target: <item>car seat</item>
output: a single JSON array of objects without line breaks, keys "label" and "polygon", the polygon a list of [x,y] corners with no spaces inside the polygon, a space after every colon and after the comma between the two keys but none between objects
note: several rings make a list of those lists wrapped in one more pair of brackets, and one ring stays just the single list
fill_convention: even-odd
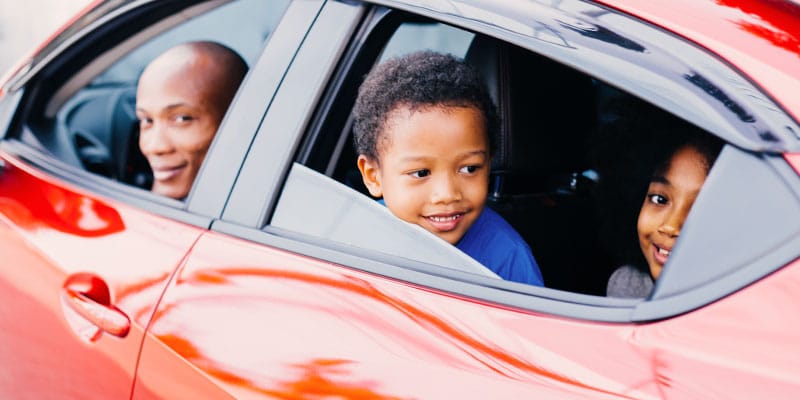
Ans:
[{"label": "car seat", "polygon": [[502,215],[528,242],[542,271],[546,286],[575,292],[604,295],[607,278],[611,271],[611,264],[599,243],[595,229],[595,211],[592,194],[597,175],[587,168],[586,139],[595,127],[597,115],[593,80],[588,76],[531,52],[478,35],[464,58],[482,74],[497,105],[501,121],[492,162],[488,205]]}]

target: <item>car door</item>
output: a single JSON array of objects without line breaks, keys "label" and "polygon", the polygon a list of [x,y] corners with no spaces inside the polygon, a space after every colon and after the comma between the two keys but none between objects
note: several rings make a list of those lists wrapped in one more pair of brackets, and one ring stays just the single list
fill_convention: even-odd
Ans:
[{"label": "car door", "polygon": [[[80,141],[57,140],[64,137],[101,138],[98,134],[126,132],[136,120],[129,117],[133,99],[125,96],[134,89],[137,67],[172,43],[199,37],[229,38],[244,55],[251,44],[258,52],[271,27],[250,24],[280,19],[283,4],[274,2],[276,14],[249,18],[246,13],[265,8],[261,1],[232,2],[229,8],[222,2],[141,2],[126,4],[97,4],[40,52],[28,75],[23,71],[1,100],[3,111],[1,125],[8,128],[0,144],[0,287],[3,293],[0,309],[0,356],[0,397],[23,399],[62,398],[89,399],[125,399],[132,395],[137,363],[147,327],[165,287],[188,252],[222,210],[220,199],[226,197],[239,166],[236,160],[215,169],[215,196],[192,193],[187,201],[164,198],[124,182],[120,175],[101,176],[81,155]],[[224,122],[216,134],[228,152],[241,151],[252,132],[231,130]],[[78,120],[122,122],[124,129],[120,131],[70,130]],[[232,34],[231,23],[239,27],[242,34],[254,34],[243,42]],[[251,123],[260,117],[242,112],[236,122]],[[116,162],[127,155],[113,152],[108,160]],[[248,101],[236,101],[246,109]],[[213,36],[223,29],[227,35]],[[258,100],[266,95],[263,86]]]},{"label": "car door", "polygon": [[47,162],[33,163],[24,158],[25,150],[4,144],[0,154],[4,163],[0,178],[1,215],[0,244],[3,299],[0,335],[4,344],[1,357],[5,364],[0,390],[6,398],[125,398],[130,394],[138,353],[149,318],[164,286],[185,254],[208,224],[209,219],[173,212],[172,218],[165,218],[115,200],[78,188],[66,178],[49,176],[41,171],[54,172],[57,167],[43,167]]},{"label": "car door", "polygon": [[[777,344],[756,344],[744,354],[732,351],[751,335],[775,338],[797,326],[795,317],[780,321],[764,316],[758,329],[737,331],[720,340],[739,318],[779,305],[797,285],[796,189],[785,190],[781,182],[798,182],[797,173],[779,156],[758,153],[768,144],[748,132],[792,123],[761,109],[747,83],[717,60],[674,37],[628,17],[580,1],[549,3],[326,1],[266,111],[221,216],[197,242],[167,288],[147,333],[160,340],[144,343],[135,396],[176,397],[185,394],[258,399],[319,397],[362,398],[635,398],[640,399],[749,396],[769,385],[771,394],[790,398],[797,385],[784,371],[798,371],[791,355],[760,356],[762,351],[775,350]],[[517,230],[536,229],[531,245],[553,287],[540,288],[501,280],[484,273],[481,266],[420,228],[403,223],[359,190],[349,139],[349,115],[361,78],[382,58],[425,47],[467,57],[477,38],[487,38],[506,54],[504,71],[513,70],[518,80],[500,88],[512,93],[507,129],[530,136],[508,148],[506,168],[515,173],[515,157],[549,161],[540,172],[552,172],[543,183],[524,175],[539,192],[505,192],[495,200],[536,200],[526,208],[511,208]],[[714,168],[686,234],[695,240],[676,250],[675,267],[649,299],[614,299],[595,291],[606,282],[595,269],[607,268],[592,240],[591,219],[573,218],[587,213],[584,184],[592,184],[592,172],[571,163],[592,126],[573,122],[614,117],[581,109],[585,101],[579,80],[601,90],[597,97],[628,96],[648,100],[715,133],[729,144]],[[754,227],[737,242],[739,264],[714,261],[714,255],[726,247],[710,230]],[[736,208],[754,204],[752,218],[731,223],[729,206],[712,213],[710,205],[736,196]],[[734,185],[737,165],[746,163],[763,185],[753,191]],[[729,78],[700,81],[686,72],[694,68]],[[608,148],[608,157],[623,155],[627,143]],[[759,115],[757,122],[739,119],[743,108]],[[734,95],[742,108],[731,107],[720,91]],[[691,273],[702,263],[711,265],[708,275]],[[781,295],[771,295],[776,285],[785,285]],[[764,236],[759,245],[748,247],[752,238]],[[763,258],[765,247],[781,250]],[[643,82],[637,74],[653,77],[655,83]],[[778,342],[796,349],[789,339]]]}]

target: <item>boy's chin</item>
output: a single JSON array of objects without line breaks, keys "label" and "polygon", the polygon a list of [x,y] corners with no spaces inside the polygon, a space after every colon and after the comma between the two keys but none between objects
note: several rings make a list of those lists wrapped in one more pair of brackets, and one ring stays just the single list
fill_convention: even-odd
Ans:
[{"label": "boy's chin", "polygon": [[466,233],[467,229],[456,229],[452,231],[444,232],[427,229],[432,233],[441,239],[453,245],[455,245],[461,240],[465,233]]}]

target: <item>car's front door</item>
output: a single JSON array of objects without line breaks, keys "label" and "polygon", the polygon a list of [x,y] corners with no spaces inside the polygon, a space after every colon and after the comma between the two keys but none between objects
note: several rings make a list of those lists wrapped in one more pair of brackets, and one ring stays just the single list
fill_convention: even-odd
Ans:
[{"label": "car's front door", "polygon": [[0,175],[0,325],[0,358],[5,366],[0,377],[0,398],[31,399],[55,398],[96,399],[122,399],[130,396],[136,362],[145,329],[163,289],[176,267],[204,229],[200,227],[167,219],[79,189],[62,179],[51,176],[52,168],[25,160],[25,148],[5,142],[0,153],[3,165]]},{"label": "car's front door", "polygon": [[[215,144],[229,161],[197,179],[195,186],[203,186],[203,179],[213,179],[213,193],[193,191],[186,201],[169,199],[88,171],[86,166],[59,157],[73,150],[70,141],[50,140],[62,133],[59,114],[72,115],[69,101],[86,94],[109,106],[88,114],[92,121],[103,122],[114,104],[103,97],[103,89],[135,89],[136,69],[171,43],[209,36],[233,43],[239,52],[258,45],[258,52],[269,33],[269,21],[278,21],[285,2],[229,2],[238,8],[225,8],[223,2],[142,2],[127,4],[123,10],[112,9],[118,5],[103,3],[69,29],[69,40],[75,43],[69,51],[52,51],[52,61],[42,62],[21,89],[13,89],[0,98],[0,127],[12,126],[0,143],[0,316],[0,399],[124,399],[131,398],[141,346],[150,339],[145,333],[163,291],[187,253],[219,214],[242,159],[230,155],[245,150],[253,131],[222,123]],[[258,124],[261,115],[243,111],[230,118],[241,124]],[[259,99],[270,101],[262,84]],[[274,13],[251,12],[272,6]],[[244,100],[233,102],[245,108],[252,103]],[[243,10],[248,13],[246,18],[236,13]],[[234,33],[229,24],[241,28]],[[22,97],[18,107],[11,103]]]}]

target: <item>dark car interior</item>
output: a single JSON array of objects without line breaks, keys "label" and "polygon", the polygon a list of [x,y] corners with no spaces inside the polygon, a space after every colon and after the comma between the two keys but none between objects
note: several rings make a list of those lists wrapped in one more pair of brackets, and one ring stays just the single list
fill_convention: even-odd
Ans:
[{"label": "dark car interior", "polygon": [[467,53],[466,60],[474,65],[492,86],[500,114],[505,122],[494,159],[488,204],[506,218],[528,242],[543,271],[547,285],[583,293],[604,294],[607,269],[600,266],[610,264],[601,257],[603,250],[591,236],[595,225],[591,198],[596,178],[586,160],[587,139],[597,124],[595,86],[592,78],[522,49],[478,35]]}]

